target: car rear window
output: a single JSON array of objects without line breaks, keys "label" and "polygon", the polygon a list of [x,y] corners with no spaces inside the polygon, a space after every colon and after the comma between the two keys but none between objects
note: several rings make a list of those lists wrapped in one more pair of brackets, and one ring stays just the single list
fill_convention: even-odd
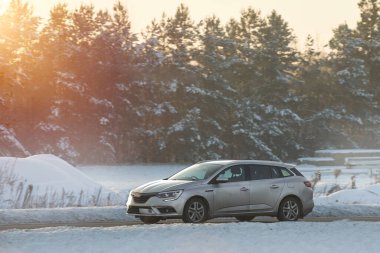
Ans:
[{"label": "car rear window", "polygon": [[296,168],[291,168],[290,170],[297,176],[303,176],[303,174],[299,172]]}]

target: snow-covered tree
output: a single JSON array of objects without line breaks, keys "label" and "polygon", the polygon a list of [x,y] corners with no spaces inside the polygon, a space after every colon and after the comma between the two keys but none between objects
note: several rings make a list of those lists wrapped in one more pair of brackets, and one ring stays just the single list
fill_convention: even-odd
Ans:
[{"label": "snow-covered tree", "polygon": [[238,90],[241,96],[257,96],[257,90],[261,83],[261,76],[259,58],[259,48],[261,47],[259,37],[265,23],[261,13],[251,8],[247,8],[241,12],[240,20],[230,20],[226,27],[229,40],[229,50],[225,52],[228,56],[230,65],[229,72],[231,74],[230,79],[234,83],[234,87]]},{"label": "snow-covered tree", "polygon": [[380,44],[379,46],[380,38],[380,0],[361,0],[358,5],[360,10],[360,14],[361,18],[357,25],[357,37],[360,38],[361,45],[360,46],[360,55],[364,63],[368,73],[368,82],[370,89],[377,97],[377,102],[380,101],[379,97],[380,93],[380,75],[379,71],[380,67]]},{"label": "snow-covered tree", "polygon": [[[0,140],[3,144],[1,150],[13,150],[14,154],[25,155],[28,153],[26,148],[21,144],[20,139],[23,140],[27,135],[25,122],[33,122],[34,118],[33,101],[34,92],[36,88],[30,79],[30,75],[32,71],[35,62],[33,56],[33,46],[36,42],[37,38],[37,28],[39,23],[39,19],[33,15],[32,10],[29,4],[20,0],[12,0],[6,10],[0,17],[0,116]],[[10,154],[11,152],[3,152],[3,154]]]},{"label": "snow-covered tree", "polygon": [[97,13],[95,20],[97,23],[97,35],[92,44],[90,53],[93,69],[97,71],[92,74],[89,82],[91,85],[90,101],[99,101],[93,104],[91,113],[96,120],[93,124],[98,126],[99,136],[97,140],[100,153],[107,159],[122,161],[131,158],[125,154],[129,154],[132,158],[135,154],[130,147],[130,142],[132,142],[131,133],[136,124],[135,111],[134,113],[133,103],[136,75],[136,58],[134,45],[136,41],[136,36],[131,30],[131,24],[127,8],[118,1],[114,6],[111,14],[104,12]]},{"label": "snow-covered tree", "polygon": [[236,90],[232,88],[232,84],[230,79],[231,75],[232,58],[237,57],[230,54],[232,40],[226,36],[226,33],[220,21],[217,17],[213,16],[204,20],[201,25],[200,42],[200,47],[196,54],[196,58],[199,68],[199,87],[192,86],[188,90],[192,89],[192,93],[196,94],[195,101],[199,107],[201,116],[199,131],[201,142],[200,158],[205,159],[233,158],[234,144],[232,130],[232,126],[237,103],[237,94]]},{"label": "snow-covered tree", "polygon": [[376,65],[376,49],[380,39],[377,35],[379,20],[379,2],[375,0],[364,0],[359,2],[359,8],[361,12],[361,19],[358,23],[357,27],[353,29],[346,24],[341,25],[334,30],[334,35],[329,44],[332,50],[329,56],[329,60],[324,67],[329,69],[332,77],[330,83],[332,84],[328,98],[333,94],[335,101],[330,100],[325,109],[318,111],[311,118],[311,124],[317,123],[318,128],[312,127],[308,129],[321,130],[325,132],[316,135],[319,136],[328,136],[323,138],[320,145],[327,147],[356,147],[361,146],[374,147],[379,141],[379,135],[373,130],[378,128],[378,108],[377,89],[379,82],[377,77],[379,66]]},{"label": "snow-covered tree", "polygon": [[[199,88],[199,77],[197,71],[197,64],[193,57],[194,48],[196,47],[195,39],[197,34],[197,29],[189,14],[189,10],[185,5],[181,4],[178,8],[174,16],[165,19],[160,22],[160,30],[164,32],[158,39],[158,49],[162,48],[162,52],[158,51],[158,53],[163,55],[161,63],[159,67],[159,74],[160,82],[153,82],[153,84],[160,83],[164,88],[164,93],[162,93],[161,101],[167,101],[172,109],[170,113],[171,117],[166,118],[163,122],[165,125],[165,132],[159,144],[160,148],[164,153],[166,161],[181,161],[197,159],[199,152],[200,145],[199,126],[200,109],[196,102],[196,98],[199,94],[193,91]],[[156,102],[157,106],[163,103]]]},{"label": "snow-covered tree", "polygon": [[275,11],[273,11],[266,19],[264,27],[260,29],[259,38],[259,42],[260,46],[259,51],[259,58],[260,72],[261,76],[260,81],[261,85],[257,90],[257,97],[264,101],[271,101],[271,103],[277,104],[286,103],[287,100],[291,99],[291,88],[298,83],[294,75],[297,52],[294,47],[295,45],[295,37],[292,31],[282,17]]},{"label": "snow-covered tree", "polygon": [[70,12],[65,4],[59,4],[52,8],[48,22],[41,31],[39,42],[36,48],[38,60],[33,77],[34,81],[41,84],[43,91],[40,95],[39,99],[41,104],[39,121],[33,125],[34,132],[33,139],[29,141],[32,145],[34,152],[38,152],[53,153],[71,161],[75,161],[79,157],[79,152],[72,138],[75,131],[71,124],[73,121],[72,116],[77,109],[74,99],[79,98],[84,91],[84,87],[77,82],[77,77],[74,69],[72,65],[72,59],[77,52],[78,48],[74,41],[73,25]]}]

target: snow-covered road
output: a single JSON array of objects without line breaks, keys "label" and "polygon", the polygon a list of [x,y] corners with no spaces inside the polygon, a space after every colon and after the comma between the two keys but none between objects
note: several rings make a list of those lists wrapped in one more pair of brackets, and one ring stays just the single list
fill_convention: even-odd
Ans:
[{"label": "snow-covered road", "polygon": [[310,253],[337,252],[353,253],[361,252],[372,253],[379,252],[378,237],[380,230],[380,222],[360,222],[338,221],[336,222],[287,222],[265,223],[252,222],[244,223],[212,224],[208,223],[199,225],[183,224],[165,224],[129,226],[110,228],[76,228],[66,227],[29,230],[11,230],[0,232],[0,253],[24,253],[65,252],[96,253],[105,252],[109,253],[118,252],[179,252],[183,253],[192,252],[221,252],[225,253],[246,252],[272,253],[279,252],[306,252]]},{"label": "snow-covered road", "polygon": [[[114,207],[90,207],[54,208],[32,209],[0,209],[0,225],[35,224],[41,223],[44,224],[58,224],[56,223],[65,224],[94,223],[100,222],[121,223],[136,221],[136,218],[132,215],[126,215],[126,210],[125,206],[116,206]],[[320,204],[317,202],[313,212],[309,214],[306,218],[313,217],[352,218],[369,217],[380,217],[380,206],[376,205],[371,206],[367,205],[330,204],[326,203]]]}]

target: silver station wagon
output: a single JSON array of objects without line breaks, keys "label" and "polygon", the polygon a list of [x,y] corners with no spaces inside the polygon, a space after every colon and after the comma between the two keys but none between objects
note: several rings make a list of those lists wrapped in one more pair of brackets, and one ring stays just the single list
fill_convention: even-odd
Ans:
[{"label": "silver station wagon", "polygon": [[208,161],[195,164],[166,179],[151,182],[138,187],[130,192],[127,204],[127,213],[132,214],[139,218],[145,223],[155,223],[161,220],[172,218],[182,218],[185,223],[201,223],[209,219],[217,217],[235,217],[240,221],[250,221],[256,216],[275,216],[281,221],[295,221],[311,212],[314,206],[311,184],[293,165],[269,161],[247,160],[232,160],[230,161]]}]

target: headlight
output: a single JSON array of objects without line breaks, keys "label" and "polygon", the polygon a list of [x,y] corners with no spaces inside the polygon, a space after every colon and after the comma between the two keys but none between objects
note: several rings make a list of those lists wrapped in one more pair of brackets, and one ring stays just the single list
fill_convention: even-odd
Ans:
[{"label": "headlight", "polygon": [[127,206],[131,203],[132,199],[132,189],[129,193],[128,198],[126,204]]},{"label": "headlight", "polygon": [[175,200],[179,198],[183,191],[184,190],[174,190],[176,191],[172,191],[162,192],[157,194],[157,197],[163,199],[165,201],[171,201]]}]

